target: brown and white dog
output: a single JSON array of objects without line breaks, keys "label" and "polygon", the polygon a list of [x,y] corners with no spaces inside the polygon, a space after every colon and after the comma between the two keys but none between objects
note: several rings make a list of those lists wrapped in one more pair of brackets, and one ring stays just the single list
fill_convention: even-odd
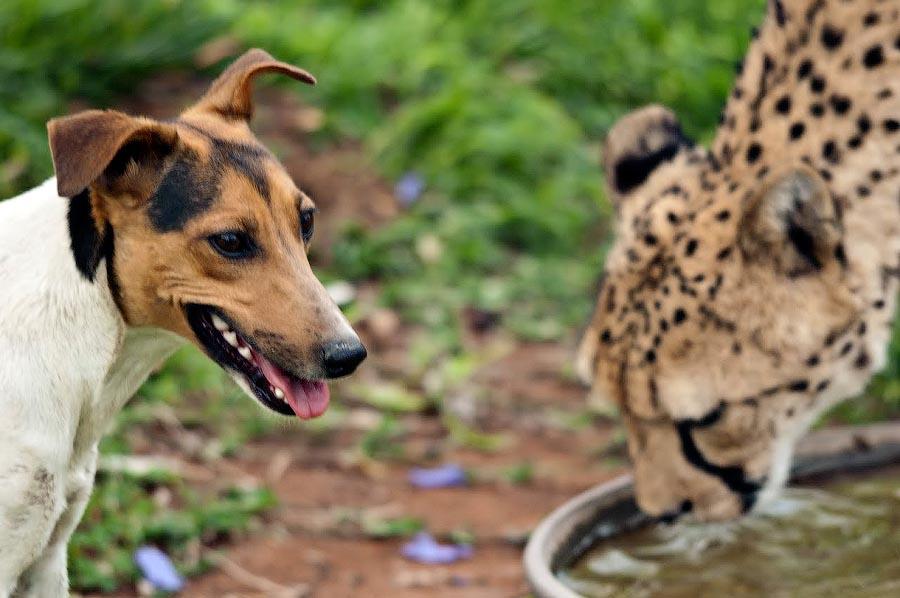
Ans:
[{"label": "brown and white dog", "polygon": [[306,255],[313,229],[314,205],[249,129],[252,79],[274,71],[311,84],[316,80],[305,71],[275,60],[262,50],[250,50],[227,69],[200,100],[174,120],[162,122],[111,111],[90,111],[50,121],[48,128],[56,178],[0,205],[0,398],[0,596],[66,596],[66,544],[82,514],[93,484],[99,439],[117,413],[154,368],[185,340],[195,343],[230,374],[248,394],[273,411],[306,419],[323,413],[330,397],[324,380],[351,374],[367,353],[355,333],[312,271]]}]

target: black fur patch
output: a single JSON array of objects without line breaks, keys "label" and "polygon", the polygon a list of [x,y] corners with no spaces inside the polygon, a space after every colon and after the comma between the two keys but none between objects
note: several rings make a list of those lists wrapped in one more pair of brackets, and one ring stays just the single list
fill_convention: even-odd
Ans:
[{"label": "black fur patch", "polygon": [[103,236],[97,227],[93,218],[89,191],[86,189],[70,199],[67,217],[70,237],[70,245],[76,266],[80,273],[89,281],[94,281],[99,263],[103,256]]},{"label": "black fur patch", "polygon": [[209,138],[212,150],[209,162],[201,162],[196,153],[188,151],[178,158],[165,175],[150,200],[149,215],[153,227],[160,232],[170,232],[182,229],[187,222],[210,208],[221,193],[221,180],[227,169],[232,169],[247,179],[266,201],[270,201],[270,189],[265,170],[265,162],[274,158],[266,149],[258,146],[227,141],[213,136],[207,131],[186,123],[180,123]]},{"label": "black fur patch", "polygon": [[672,136],[670,142],[655,152],[643,155],[632,155],[624,157],[616,164],[614,173],[616,190],[624,195],[644,183],[653,171],[661,164],[672,159],[684,148],[693,146],[693,141],[683,135],[680,129],[676,127],[671,132]]},{"label": "black fur patch", "polygon": [[262,148],[246,144],[233,143],[216,138],[211,138],[214,150],[214,159],[217,163],[230,166],[236,170],[250,181],[258,192],[266,201],[270,201],[270,190],[264,167],[264,161],[272,155]]},{"label": "black fur patch", "polygon": [[151,197],[148,212],[152,226],[159,232],[170,232],[182,229],[187,222],[211,207],[219,193],[219,172],[210,165],[201,164],[194,153],[188,153],[177,160],[167,172]]},{"label": "black fur patch", "polygon": [[89,282],[94,282],[101,259],[105,261],[108,285],[114,301],[121,312],[122,304],[120,286],[114,263],[114,230],[108,222],[101,234],[92,216],[89,191],[86,189],[69,200],[69,208],[67,216],[70,236],[70,245],[77,269]]},{"label": "black fur patch", "polygon": [[104,256],[107,275],[107,282],[114,301],[120,312],[124,315],[123,305],[121,293],[121,287],[115,265],[115,236],[114,231],[111,225],[107,224],[103,240],[103,246],[102,253]]},{"label": "black fur patch", "polygon": [[709,427],[718,422],[725,410],[725,404],[720,404],[717,408],[699,420],[681,420],[675,423],[681,446],[682,452],[688,462],[698,469],[718,478],[733,492],[739,495],[745,512],[751,508],[761,487],[760,483],[748,480],[742,467],[736,466],[722,466],[714,464],[707,460],[696,444],[693,437],[693,429]]}]

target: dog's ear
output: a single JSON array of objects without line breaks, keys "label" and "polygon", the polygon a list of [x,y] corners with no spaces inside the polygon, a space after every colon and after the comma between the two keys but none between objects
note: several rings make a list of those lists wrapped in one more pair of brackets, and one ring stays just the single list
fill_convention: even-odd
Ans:
[{"label": "dog's ear", "polygon": [[602,163],[606,178],[608,195],[616,207],[641,187],[657,167],[671,159],[683,149],[693,146],[693,142],[683,134],[680,124],[672,111],[660,105],[650,105],[623,116],[613,127],[604,141]]},{"label": "dog's ear", "polygon": [[776,269],[786,275],[794,277],[818,271],[833,263],[843,263],[845,259],[842,246],[842,222],[840,205],[834,201],[821,177],[810,168],[801,167],[788,170],[771,178],[761,192],[752,198],[746,207],[740,233],[740,245],[747,259],[757,261],[774,261]]},{"label": "dog's ear", "polygon": [[50,147],[60,196],[73,197],[103,177],[108,185],[112,185],[134,171],[134,165],[142,165],[161,160],[170,152],[177,142],[178,136],[174,126],[142,118],[132,117],[117,111],[89,110],[75,115],[50,120],[47,125]]},{"label": "dog's ear", "polygon": [[251,49],[229,66],[211,85],[208,91],[198,102],[188,109],[185,113],[204,112],[216,114],[228,120],[250,120],[253,111],[252,96],[252,81],[256,76],[266,73],[280,73],[314,86],[317,80],[305,70],[277,60],[261,49]]}]

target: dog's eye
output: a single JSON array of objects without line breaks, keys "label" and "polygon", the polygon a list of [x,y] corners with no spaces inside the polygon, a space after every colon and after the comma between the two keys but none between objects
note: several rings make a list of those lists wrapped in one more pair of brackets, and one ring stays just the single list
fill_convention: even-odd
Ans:
[{"label": "dog's eye", "polygon": [[212,235],[207,239],[214,249],[223,256],[232,259],[237,259],[251,257],[255,252],[256,247],[249,235],[240,231],[228,231]]},{"label": "dog's eye", "polygon": [[314,217],[315,209],[305,209],[300,214],[300,218],[301,236],[305,243],[309,243],[312,237],[314,229]]}]

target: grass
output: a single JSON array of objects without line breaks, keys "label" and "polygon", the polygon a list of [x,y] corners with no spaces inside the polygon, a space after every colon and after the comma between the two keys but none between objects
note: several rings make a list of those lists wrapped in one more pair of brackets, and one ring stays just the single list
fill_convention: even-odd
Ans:
[{"label": "grass", "polygon": [[[591,289],[599,272],[609,234],[609,208],[602,195],[597,150],[605,130],[624,112],[651,101],[673,106],[693,136],[708,140],[753,26],[761,19],[764,1],[661,0],[383,0],[257,0],[148,0],[123,4],[114,0],[7,0],[0,7],[0,197],[34,186],[51,172],[43,123],[73,106],[111,106],[138,81],[156,72],[174,69],[194,70],[193,57],[202,44],[225,37],[265,48],[282,59],[307,67],[321,79],[317,88],[299,90],[305,100],[323,109],[326,120],[310,142],[323,147],[343,139],[358,140],[388,181],[412,174],[424,181],[424,193],[393,223],[375,232],[349,225],[325,276],[380,283],[380,301],[428,330],[428,342],[413,347],[413,359],[424,368],[439,368],[448,389],[468,375],[474,357],[464,349],[457,321],[461,310],[472,307],[500,314],[503,329],[524,339],[569,340],[591,311]],[[199,538],[208,545],[246,529],[272,502],[264,489],[194,495],[178,476],[156,472],[147,475],[103,474],[71,548],[73,588],[111,590],[136,578],[130,551],[142,542],[159,544],[187,574],[204,567],[195,550]],[[104,455],[127,454],[139,448],[127,429],[155,425],[161,409],[175,409],[186,427],[219,439],[210,450],[223,455],[272,430],[273,420],[261,416],[198,352],[186,349],[146,384],[102,446]],[[440,409],[440,396],[421,397],[390,386],[361,398],[387,412],[378,426],[363,437],[360,452],[368,458],[402,459],[403,426],[396,415],[424,404]],[[859,422],[900,416],[900,342],[894,341],[888,370],[875,380],[861,400],[845,404],[832,414],[833,420]],[[443,422],[457,441],[496,451],[503,438],[480,434],[446,413]],[[529,464],[507,471],[510,483],[527,483],[533,475]],[[379,532],[389,536],[415,523],[389,523]]]}]

